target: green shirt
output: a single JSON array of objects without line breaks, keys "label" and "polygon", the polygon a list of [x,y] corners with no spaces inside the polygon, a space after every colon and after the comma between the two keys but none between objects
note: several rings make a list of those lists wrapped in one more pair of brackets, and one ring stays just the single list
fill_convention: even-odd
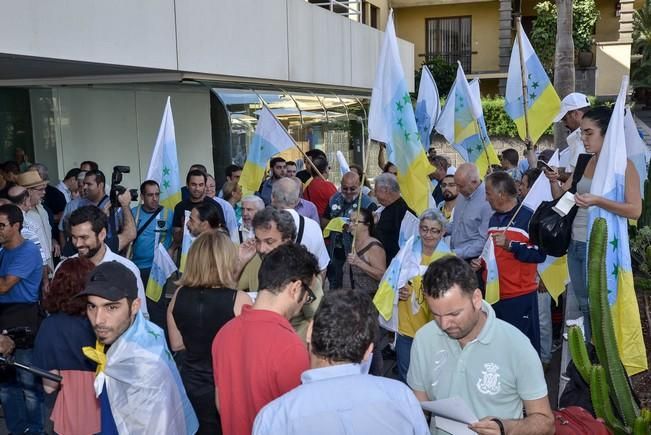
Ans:
[{"label": "green shirt", "polygon": [[[481,308],[487,315],[487,320],[477,338],[462,348],[457,340],[449,338],[439,327],[435,321],[429,322],[416,333],[411,352],[411,360],[406,383],[414,390],[426,392],[429,400],[436,400],[454,397],[461,397],[474,412],[478,419],[491,416],[507,419],[522,419],[523,400],[535,400],[547,396],[547,388],[540,359],[526,336],[513,326],[495,317],[495,312],[489,304],[484,301]],[[433,419],[431,427],[433,433],[447,433],[443,431],[436,431]]]}]

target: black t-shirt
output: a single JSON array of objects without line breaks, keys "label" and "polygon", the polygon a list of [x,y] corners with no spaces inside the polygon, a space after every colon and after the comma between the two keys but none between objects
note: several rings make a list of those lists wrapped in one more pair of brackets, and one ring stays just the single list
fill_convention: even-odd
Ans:
[{"label": "black t-shirt", "polygon": [[312,177],[308,170],[300,170],[296,175],[296,177],[300,179],[303,183],[305,183]]},{"label": "black t-shirt", "polygon": [[43,204],[55,215],[60,213],[64,211],[66,204],[66,199],[64,194],[58,189],[50,185],[46,185],[46,192],[43,200]]},{"label": "black t-shirt", "polygon": [[385,208],[382,212],[379,220],[375,227],[374,236],[381,242],[385,249],[387,265],[396,256],[399,251],[399,234],[401,224],[406,212],[408,211],[415,215],[415,214],[408,206],[402,197]]},{"label": "black t-shirt", "polygon": [[[178,228],[183,228],[185,216],[185,211],[189,211],[200,203],[195,203],[188,200],[182,200],[176,205],[174,209],[173,222],[173,227]],[[221,205],[212,199],[206,196],[202,202],[211,202],[217,206],[219,211],[220,222],[225,226],[225,217]]]}]

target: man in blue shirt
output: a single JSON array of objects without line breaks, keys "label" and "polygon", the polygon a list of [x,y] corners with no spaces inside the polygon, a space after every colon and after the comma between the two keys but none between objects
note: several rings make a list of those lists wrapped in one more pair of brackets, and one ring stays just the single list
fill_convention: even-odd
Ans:
[{"label": "man in blue shirt", "polygon": [[369,296],[361,292],[333,291],[324,297],[315,315],[313,326],[308,332],[308,344],[310,348],[311,369],[304,372],[301,377],[301,385],[265,406],[256,417],[253,431],[254,435],[271,434],[303,434],[308,427],[311,434],[337,434],[360,433],[377,435],[403,433],[426,435],[430,433],[422,410],[415,396],[403,383],[391,379],[367,375],[373,348],[374,337],[378,330],[377,318],[378,314]]},{"label": "man in blue shirt", "polygon": [[[172,226],[173,212],[160,205],[160,186],[155,180],[146,180],[141,184],[140,189],[142,204],[132,209],[132,213],[136,219],[136,237],[132,246],[132,261],[138,267],[143,283],[146,287],[153,262],[154,254],[157,244],[162,243],[168,250],[172,242]],[[147,297],[147,306],[151,321],[165,330],[166,324],[166,317],[167,301],[165,297],[161,297],[157,303]]]},{"label": "man in blue shirt", "polygon": [[[40,295],[40,288],[42,273],[42,262],[39,248],[32,242],[23,238],[21,232],[23,221],[22,211],[15,204],[0,205],[0,243],[3,248],[0,252],[0,330],[10,330],[17,327],[25,327],[31,329],[26,338],[16,345],[14,355],[17,361],[26,364],[31,364],[33,341],[37,331],[39,322],[38,302]],[[0,402],[3,408],[8,428],[11,433],[43,433],[43,392],[40,380],[27,371],[18,370],[13,378],[5,379],[0,384]]]}]

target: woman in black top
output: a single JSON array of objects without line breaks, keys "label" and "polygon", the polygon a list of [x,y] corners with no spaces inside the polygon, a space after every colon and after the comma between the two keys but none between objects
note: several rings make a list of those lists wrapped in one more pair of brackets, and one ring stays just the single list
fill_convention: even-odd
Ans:
[{"label": "woman in black top", "polygon": [[217,231],[210,231],[200,235],[193,243],[188,254],[185,272],[178,283],[179,287],[173,297],[168,310],[167,320],[171,349],[175,351],[185,350],[185,356],[180,368],[180,373],[186,390],[200,423],[198,434],[221,434],[221,426],[218,413],[215,406],[215,391],[212,366],[211,347],[213,339],[221,327],[240,313],[243,305],[252,303],[251,299],[246,293],[232,289],[235,285],[234,270],[237,263],[237,248],[226,235]]}]

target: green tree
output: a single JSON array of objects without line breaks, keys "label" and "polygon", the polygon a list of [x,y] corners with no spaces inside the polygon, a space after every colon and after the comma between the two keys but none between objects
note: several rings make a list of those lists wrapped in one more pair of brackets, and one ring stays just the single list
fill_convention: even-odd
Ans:
[{"label": "green tree", "polygon": [[[573,7],[572,0],[556,0],[557,19],[556,32],[556,38],[554,62],[554,86],[561,99],[575,90],[574,45],[574,41],[572,37],[573,21]],[[567,131],[561,123],[557,123],[554,127],[554,139],[556,147],[562,150],[566,145]]]}]

